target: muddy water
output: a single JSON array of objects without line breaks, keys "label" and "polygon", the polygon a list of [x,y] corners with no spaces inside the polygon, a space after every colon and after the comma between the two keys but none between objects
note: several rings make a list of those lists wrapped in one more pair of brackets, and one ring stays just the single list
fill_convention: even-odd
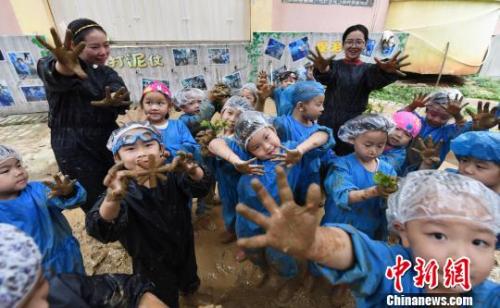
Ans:
[{"label": "muddy water", "polygon": [[[220,306],[225,307],[354,307],[352,299],[346,290],[338,287],[334,289],[324,281],[320,280],[316,281],[311,285],[304,278],[304,269],[298,279],[285,283],[286,290],[282,286],[282,281],[268,281],[261,285],[262,275],[259,270],[249,262],[237,263],[234,258],[236,248],[235,244],[224,245],[219,243],[218,236],[223,231],[223,225],[220,213],[221,207],[214,207],[206,217],[194,220],[195,232],[196,253],[199,268],[198,272],[202,282],[201,292],[204,296],[205,303],[210,307]],[[0,127],[1,143],[9,145],[17,149],[21,154],[30,174],[32,180],[44,179],[58,171],[54,156],[50,147],[50,133],[46,123]],[[84,230],[84,216],[81,210],[78,209],[64,212],[73,229],[74,234],[80,243],[87,274],[113,273],[131,273],[131,260],[118,242],[106,245],[99,243],[87,235]],[[500,267],[496,266],[491,276],[497,281],[500,281]],[[496,253],[497,265],[500,260],[500,254]],[[302,264],[302,270],[306,265]]]}]

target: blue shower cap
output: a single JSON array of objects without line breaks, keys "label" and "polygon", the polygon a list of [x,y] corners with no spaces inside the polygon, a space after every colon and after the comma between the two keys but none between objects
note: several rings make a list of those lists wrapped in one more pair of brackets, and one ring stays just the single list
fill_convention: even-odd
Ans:
[{"label": "blue shower cap", "polygon": [[313,81],[300,81],[296,83],[287,87],[285,90],[284,94],[287,99],[287,101],[291,103],[294,109],[298,102],[306,102],[320,95],[324,95],[325,89],[323,85],[317,82]]},{"label": "blue shower cap", "polygon": [[480,131],[474,131],[472,132],[467,132],[460,135],[451,141],[451,151],[458,157],[471,157],[487,161],[493,161],[500,164],[500,132]]}]

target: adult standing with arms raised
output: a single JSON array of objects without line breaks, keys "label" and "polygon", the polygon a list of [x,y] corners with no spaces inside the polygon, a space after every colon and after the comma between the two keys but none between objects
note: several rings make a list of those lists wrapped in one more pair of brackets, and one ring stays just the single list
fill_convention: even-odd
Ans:
[{"label": "adult standing with arms raised", "polygon": [[391,59],[384,61],[375,58],[376,64],[364,63],[360,58],[361,54],[365,47],[368,39],[368,29],[361,24],[351,26],[344,31],[342,38],[342,42],[345,58],[340,60],[334,60],[334,56],[325,59],[316,47],[316,53],[311,51],[309,58],[314,64],[314,76],[316,80],[326,86],[325,99],[325,109],[319,120],[319,124],[332,128],[336,139],[335,151],[337,155],[345,155],[351,153],[353,150],[351,145],[338,140],[337,133],[341,125],[364,112],[367,106],[369,95],[372,90],[380,89],[397,80],[399,76],[404,76],[400,68],[411,64],[401,62],[409,56],[399,57],[399,51]]},{"label": "adult standing with arms raised", "polygon": [[119,113],[123,113],[129,104],[129,94],[121,77],[111,68],[105,65],[110,53],[110,47],[105,30],[97,23],[89,19],[81,19],[73,20],[68,26],[63,43],[54,28],[50,28],[55,46],[50,45],[40,37],[36,39],[50,51],[51,55],[40,59],[37,66],[37,71],[45,86],[49,108],[49,126],[51,130],[51,144],[60,170],[71,177],[76,179],[83,185],[87,192],[87,202],[81,208],[86,212],[92,207],[97,198],[106,188],[101,184],[107,172],[114,162],[112,156],[106,148],[106,143],[112,131],[117,128],[116,119]]}]

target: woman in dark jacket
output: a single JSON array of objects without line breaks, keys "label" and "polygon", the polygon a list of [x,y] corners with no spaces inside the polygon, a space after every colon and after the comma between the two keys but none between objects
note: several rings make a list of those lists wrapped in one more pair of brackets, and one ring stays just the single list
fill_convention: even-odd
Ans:
[{"label": "woman in dark jacket", "polygon": [[51,130],[51,144],[60,170],[65,174],[76,179],[83,185],[87,192],[87,201],[81,208],[86,212],[91,208],[99,196],[105,189],[102,182],[108,170],[113,164],[113,157],[105,146],[108,138],[113,130],[117,128],[115,121],[119,113],[123,113],[128,105],[128,93],[122,78],[118,76],[117,72],[105,65],[110,49],[105,30],[94,21],[87,19],[76,19],[69,24],[63,45],[54,28],[51,29],[55,47],[48,44],[41,37],[36,38],[53,54],[39,60],[37,67],[38,73],[44,84],[49,105],[49,126]]},{"label": "woman in dark jacket", "polygon": [[316,54],[312,52],[308,58],[314,62],[314,76],[318,82],[326,85],[325,102],[325,109],[319,120],[319,124],[332,128],[336,139],[335,151],[337,155],[346,155],[353,151],[351,145],[343,142],[337,138],[337,133],[341,125],[364,112],[367,106],[369,95],[372,90],[380,89],[397,80],[398,76],[405,75],[398,70],[411,63],[400,63],[409,56],[398,58],[399,52],[394,55],[390,60],[382,62],[375,57],[376,64],[362,62],[360,56],[366,45],[368,38],[368,29],[362,25],[355,25],[346,29],[342,38],[343,48],[346,58],[334,61],[333,56],[327,59],[323,58],[317,47]]}]

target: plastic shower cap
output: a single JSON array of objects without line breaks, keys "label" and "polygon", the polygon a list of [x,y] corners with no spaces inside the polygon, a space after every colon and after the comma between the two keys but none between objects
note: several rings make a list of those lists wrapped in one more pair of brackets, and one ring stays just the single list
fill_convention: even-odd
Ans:
[{"label": "plastic shower cap", "polygon": [[162,139],[161,135],[155,127],[148,122],[144,121],[132,121],[127,123],[123,126],[113,131],[109,138],[106,147],[115,154],[119,149],[119,145],[121,137],[125,135],[128,132],[134,129],[144,129],[150,131],[152,134],[152,138],[162,144]]},{"label": "plastic shower cap", "polygon": [[205,93],[201,90],[197,88],[185,88],[180,90],[175,94],[174,101],[175,106],[179,108],[186,105],[192,101],[195,100],[201,100],[205,99]]},{"label": "plastic shower cap", "polygon": [[458,218],[478,223],[489,229],[495,234],[500,232],[500,197],[480,182],[468,177],[451,172],[434,170],[423,170],[409,173],[399,184],[399,191],[389,196],[388,201],[387,217],[389,226],[393,227],[395,222],[404,223],[417,219],[433,219]]},{"label": "plastic shower cap", "polygon": [[366,132],[375,130],[389,132],[396,127],[395,126],[394,122],[381,115],[377,114],[362,114],[348,121],[340,127],[338,134],[339,139],[345,142],[350,142],[350,139],[353,139],[362,134]]},{"label": "plastic shower cap", "polygon": [[256,102],[258,99],[258,90],[255,84],[253,83],[247,83],[243,85],[240,90],[239,95],[242,95],[242,91],[245,90],[245,89],[250,91]]},{"label": "plastic shower cap", "polygon": [[392,118],[395,123],[396,127],[402,129],[408,133],[414,138],[418,135],[421,129],[422,124],[420,120],[416,115],[411,112],[404,111],[400,111],[393,114]]},{"label": "plastic shower cap", "polygon": [[451,141],[451,151],[458,157],[473,157],[482,160],[500,163],[500,132],[480,131],[473,131],[471,132],[467,132],[460,135]]},{"label": "plastic shower cap", "polygon": [[32,238],[12,225],[0,223],[0,307],[16,307],[19,302],[31,291],[37,281],[38,275],[41,274],[41,263],[42,257],[37,245]]},{"label": "plastic shower cap", "polygon": [[287,99],[287,101],[291,102],[294,107],[296,106],[298,102],[306,102],[320,95],[324,95],[325,89],[323,85],[317,82],[313,81],[301,81],[289,86],[285,89],[284,94]]},{"label": "plastic shower cap", "polygon": [[255,111],[246,111],[240,115],[239,119],[235,122],[234,137],[238,144],[246,150],[248,143],[252,136],[260,130],[264,128],[269,127],[273,128],[271,118],[265,114],[261,112]]},{"label": "plastic shower cap", "polygon": [[429,102],[431,103],[440,104],[446,104],[448,101],[448,97],[451,99],[455,99],[455,98],[458,94],[458,99],[462,98],[463,94],[457,89],[451,89],[445,89],[433,92],[430,94],[430,98]]},{"label": "plastic shower cap", "polygon": [[254,109],[253,107],[247,99],[241,96],[232,96],[232,97],[228,99],[224,105],[221,110],[221,114],[227,108],[232,108],[237,110],[241,112],[249,111],[253,111]]},{"label": "plastic shower cap", "polygon": [[10,158],[14,158],[18,160],[19,161],[21,161],[21,157],[18,152],[13,149],[9,147],[4,145],[0,145],[0,163],[1,163]]}]

